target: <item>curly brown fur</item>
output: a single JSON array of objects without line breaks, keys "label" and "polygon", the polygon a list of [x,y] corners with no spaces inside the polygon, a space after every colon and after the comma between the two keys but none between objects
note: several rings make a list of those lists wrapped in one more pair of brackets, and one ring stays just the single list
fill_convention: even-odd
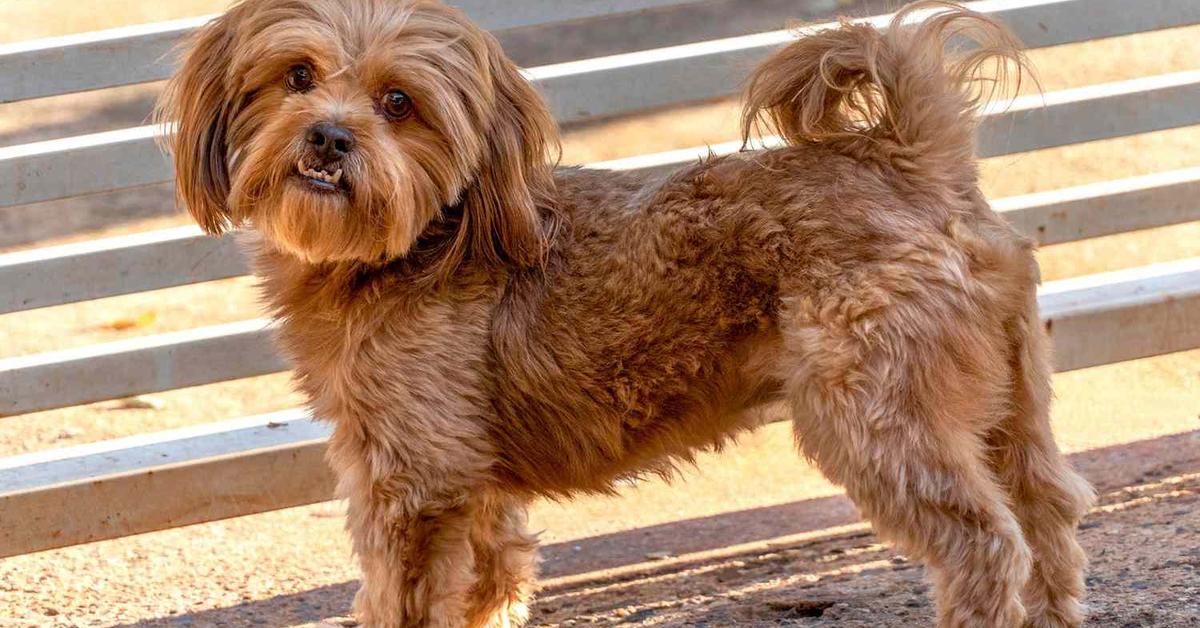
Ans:
[{"label": "curly brown fur", "polygon": [[[507,626],[524,622],[535,569],[535,539],[524,530],[524,506],[535,497],[610,491],[615,480],[648,472],[663,472],[755,425],[753,409],[776,399],[791,403],[800,449],[848,492],[883,535],[926,561],[935,575],[942,626],[1078,626],[1084,563],[1072,529],[1091,499],[1089,487],[1067,467],[1050,434],[1047,343],[1036,313],[1037,270],[1031,247],[989,209],[977,186],[973,154],[976,70],[988,59],[1021,60],[1011,36],[989,19],[946,3],[920,3],[936,15],[914,26],[903,11],[887,32],[850,24],[802,38],[762,65],[748,84],[746,135],[760,119],[776,126],[790,147],[709,159],[664,178],[552,167],[556,131],[545,105],[491,38],[456,11],[429,0],[245,0],[199,33],[161,103],[160,119],[179,123],[171,142],[181,199],[209,233],[244,224],[258,230],[257,268],[280,325],[279,339],[316,414],[335,424],[329,450],[364,575],[355,610],[369,626]],[[960,59],[949,58],[945,40],[957,32],[980,42]],[[334,151],[313,128],[333,124],[354,141]],[[394,116],[384,104],[399,89],[413,106]]]}]

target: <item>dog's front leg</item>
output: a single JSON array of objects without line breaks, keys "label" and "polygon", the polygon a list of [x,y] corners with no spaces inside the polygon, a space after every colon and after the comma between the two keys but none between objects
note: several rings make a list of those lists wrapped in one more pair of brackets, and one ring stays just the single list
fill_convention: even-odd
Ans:
[{"label": "dog's front leg", "polygon": [[536,564],[537,538],[526,531],[525,503],[522,499],[498,493],[486,493],[476,498],[471,537],[478,579],[473,589],[469,625],[473,628],[513,628],[523,625],[528,618],[528,603],[533,593]]},{"label": "dog's front leg", "polygon": [[475,559],[470,539],[472,507],[464,492],[422,495],[409,490],[396,490],[387,484],[401,483],[384,481],[366,495],[351,496],[348,523],[363,572],[363,583],[354,601],[355,614],[366,628],[465,628],[471,604],[469,598],[476,580]]}]

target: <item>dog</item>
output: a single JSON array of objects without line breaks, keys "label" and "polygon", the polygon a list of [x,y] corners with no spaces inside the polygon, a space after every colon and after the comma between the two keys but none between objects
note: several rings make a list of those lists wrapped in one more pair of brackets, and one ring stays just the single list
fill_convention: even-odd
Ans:
[{"label": "dog", "polygon": [[[792,413],[799,451],[846,491],[881,536],[927,564],[935,581],[939,626],[1079,626],[1085,558],[1073,531],[1094,495],[1058,452],[1047,417],[1051,396],[1048,342],[1037,314],[1035,246],[992,212],[979,189],[974,148],[983,68],[1021,68],[1019,43],[995,20],[946,2],[920,2],[899,12],[886,30],[849,22],[796,39],[752,72],[745,89],[744,137],[772,129],[786,140],[785,148],[709,157],[663,177],[557,166],[557,128],[543,100],[491,37],[460,12],[432,0],[244,0],[197,32],[161,99],[156,119],[175,126],[169,139],[180,200],[208,234],[250,226],[257,274],[279,327],[278,340],[315,415],[333,424],[328,453],[364,577],[353,610],[368,627],[511,626],[526,622],[536,569],[536,538],[526,530],[525,509],[534,498],[611,492],[615,481],[650,473],[670,475],[677,466],[759,424],[757,407],[782,401]],[[975,39],[973,48],[950,43],[958,35]]]}]

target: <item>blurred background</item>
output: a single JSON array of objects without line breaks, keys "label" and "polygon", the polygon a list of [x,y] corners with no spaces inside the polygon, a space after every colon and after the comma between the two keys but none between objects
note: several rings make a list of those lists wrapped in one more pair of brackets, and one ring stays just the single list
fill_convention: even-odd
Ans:
[{"label": "blurred background", "polygon": [[[341,507],[335,502],[0,560],[0,625],[48,625],[70,616],[81,625],[174,625],[172,616],[215,609],[242,608],[216,617],[230,625],[301,623],[303,617],[344,614],[356,573],[341,526]],[[710,456],[671,487],[655,480],[624,488],[621,498],[587,498],[572,504],[540,504],[533,522],[560,561],[572,561],[578,541],[683,519],[697,520],[833,496],[839,493],[795,455],[787,425],[775,424],[747,437],[734,449]],[[1195,433],[1200,427],[1200,350],[1059,374],[1054,422],[1061,445],[1070,453]],[[262,316],[252,278],[245,277],[6,315],[0,319],[0,357],[23,355]],[[291,389],[287,373],[1,419],[0,457],[293,407],[303,402]],[[984,160],[982,168],[984,192],[995,198],[1200,165],[1200,126]],[[0,253],[188,223],[167,184],[0,210]],[[1042,89],[1047,91],[1200,68],[1200,27],[1187,27],[1031,51]],[[738,103],[730,99],[563,129],[564,163],[585,163],[736,139]],[[144,124],[161,84],[153,83],[0,105],[0,147]],[[92,1],[0,0],[0,44],[212,13],[228,5],[225,0],[124,0]],[[1053,280],[1200,255],[1200,222],[1046,247],[1039,254],[1045,279]],[[543,50],[535,34],[515,31],[502,38],[511,55],[525,67],[606,52],[604,39],[565,40],[558,50]],[[737,4],[742,19],[705,21],[715,37],[783,27],[755,23],[755,7],[779,6],[779,1],[744,0]],[[840,3],[862,15],[870,2],[794,2],[798,19]],[[639,27],[663,42],[664,24],[615,20],[609,27],[627,37]],[[691,19],[706,20],[703,6]],[[714,11],[731,3],[711,2]]]}]

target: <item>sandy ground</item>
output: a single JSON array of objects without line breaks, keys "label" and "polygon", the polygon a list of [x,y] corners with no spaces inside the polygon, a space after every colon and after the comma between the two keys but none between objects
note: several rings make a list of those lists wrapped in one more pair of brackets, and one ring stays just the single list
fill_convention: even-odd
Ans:
[{"label": "sandy ground", "polygon": [[[624,489],[621,497],[537,505],[533,525],[543,531],[546,585],[535,611],[535,624],[906,626],[928,623],[932,612],[923,570],[877,545],[840,492],[794,454],[786,424],[775,424],[747,437],[726,453],[710,455],[672,484],[653,481]],[[341,505],[328,503],[0,560],[0,626],[298,626],[347,613],[357,576],[341,526]],[[1060,442],[1104,495],[1103,505],[1085,521],[1081,534],[1094,562],[1089,580],[1094,626],[1191,626],[1200,623],[1197,595],[1200,535],[1200,350],[1057,375],[1054,421]],[[239,278],[0,317],[0,356],[20,355],[249,318],[258,315],[252,279]],[[290,407],[301,403],[283,374],[155,394],[159,409],[131,409],[115,401],[0,420],[0,455],[57,447]],[[998,197],[1200,164],[1198,127],[987,160],[982,167],[985,192]],[[0,247],[18,248],[183,224],[169,208],[170,190],[161,186],[0,212]],[[1044,88],[1055,89],[1200,67],[1200,28],[1188,28],[1033,52]],[[734,138],[735,107],[729,103],[709,104],[572,130],[564,138],[564,160],[575,164]],[[0,107],[0,145],[139,124],[158,86],[146,85]],[[55,3],[50,13],[44,0],[0,0],[0,42],[204,13],[226,4],[220,0],[153,1],[115,0],[99,11],[90,3]],[[1200,222],[1046,248],[1039,255],[1048,280],[1200,255]]]}]

